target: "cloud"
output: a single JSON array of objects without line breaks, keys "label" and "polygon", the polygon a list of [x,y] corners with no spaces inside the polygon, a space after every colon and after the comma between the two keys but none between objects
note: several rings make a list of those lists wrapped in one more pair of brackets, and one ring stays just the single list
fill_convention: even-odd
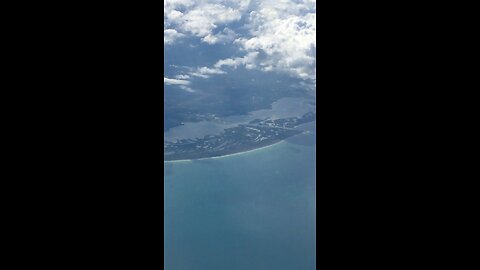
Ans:
[{"label": "cloud", "polygon": [[[177,86],[181,89],[186,91],[190,93],[192,93],[196,92],[195,90],[188,86],[191,84],[190,81],[182,79],[173,79],[164,77],[164,83],[167,85],[173,85]],[[177,78],[180,77],[185,78],[190,77],[186,75],[182,75],[180,76],[176,76]]]},{"label": "cloud", "polygon": [[231,44],[239,48],[235,56],[219,60],[213,66],[199,68],[189,74],[195,77],[208,78],[213,75],[224,74],[227,68],[236,68],[240,66],[250,69],[256,69],[266,72],[280,72],[316,84],[316,0],[310,0],[190,0],[164,0],[164,20],[166,29],[164,29],[164,42],[168,45],[183,37],[195,37],[207,44]]},{"label": "cloud", "polygon": [[225,66],[227,67],[231,67],[235,69],[239,66],[244,66],[248,69],[252,69],[256,67],[255,63],[259,53],[257,52],[249,52],[246,56],[242,57],[231,58],[219,60],[216,64],[215,62],[214,67],[218,69],[219,69]]},{"label": "cloud", "polygon": [[212,45],[214,44],[221,43],[225,44],[234,41],[237,35],[234,31],[226,27],[224,30],[216,34],[209,34],[201,39],[204,42]]},{"label": "cloud", "polygon": [[180,88],[190,93],[192,93],[196,92],[196,91],[189,87],[182,85],[178,87],[180,87]]},{"label": "cloud", "polygon": [[[238,21],[242,18],[242,15],[250,3],[250,0],[222,0],[200,0],[196,1],[188,0],[164,0],[164,26],[174,29],[180,33],[185,34],[192,35],[199,38],[205,43],[212,44],[223,42],[233,41],[235,34],[230,28],[224,28],[220,33],[214,33],[216,29],[223,25]],[[172,43],[166,43],[167,45]]]},{"label": "cloud", "polygon": [[178,32],[174,29],[168,29],[164,30],[164,44],[170,44],[174,43],[175,40],[179,38],[184,37],[184,34],[182,34]]},{"label": "cloud", "polygon": [[240,38],[236,40],[248,54],[254,52],[258,53],[255,58],[250,57],[244,64],[254,66],[266,71],[270,71],[274,70],[288,73],[293,76],[303,79],[312,80],[316,80],[316,5],[315,1],[291,1],[283,0],[270,1],[266,0],[258,3],[257,10],[251,12],[249,16],[249,23],[250,37]]},{"label": "cloud", "polygon": [[190,82],[186,80],[176,79],[172,79],[164,77],[164,83],[168,85],[190,85]]},{"label": "cloud", "polygon": [[176,79],[185,80],[191,79],[190,78],[190,76],[188,75],[182,75],[184,74],[175,76]]},{"label": "cloud", "polygon": [[218,68],[214,68],[203,67],[199,68],[195,71],[190,73],[190,75],[197,77],[205,78],[209,78],[211,74],[212,75],[226,74],[226,72]]}]

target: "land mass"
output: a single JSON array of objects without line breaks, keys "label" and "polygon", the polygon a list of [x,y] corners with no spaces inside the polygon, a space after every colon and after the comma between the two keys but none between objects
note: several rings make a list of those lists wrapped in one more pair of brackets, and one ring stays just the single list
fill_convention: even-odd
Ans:
[{"label": "land mass", "polygon": [[226,129],[220,135],[208,135],[202,138],[176,140],[176,142],[164,141],[164,160],[169,161],[191,159],[197,159],[222,156],[251,150],[267,146],[303,132],[295,127],[315,120],[316,116],[314,112],[309,112],[300,117],[294,117],[278,119],[273,120],[269,118],[263,119],[256,119],[246,124],[239,125],[235,127]]}]

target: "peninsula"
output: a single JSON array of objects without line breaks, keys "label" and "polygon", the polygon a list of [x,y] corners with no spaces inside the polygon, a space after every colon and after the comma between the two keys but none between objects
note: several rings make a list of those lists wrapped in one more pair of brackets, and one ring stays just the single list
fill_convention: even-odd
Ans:
[{"label": "peninsula", "polygon": [[258,119],[251,121],[247,124],[242,124],[232,128],[225,129],[221,134],[215,135],[208,135],[202,138],[176,140],[176,142],[164,141],[164,160],[169,161],[191,159],[197,159],[222,156],[251,150],[267,146],[303,132],[295,127],[315,120],[316,116],[314,112],[309,112],[300,117],[294,117],[278,119]]}]

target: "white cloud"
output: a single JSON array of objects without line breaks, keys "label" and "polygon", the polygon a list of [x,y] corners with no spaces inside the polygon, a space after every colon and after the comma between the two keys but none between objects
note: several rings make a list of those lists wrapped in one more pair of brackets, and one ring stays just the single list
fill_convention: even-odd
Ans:
[{"label": "white cloud", "polygon": [[214,67],[218,69],[219,69],[225,66],[234,68],[235,69],[239,66],[244,66],[248,69],[256,68],[255,63],[255,62],[259,53],[257,52],[249,52],[246,56],[242,57],[231,58],[219,60],[216,64],[215,62]]},{"label": "white cloud", "polygon": [[191,88],[187,86],[182,85],[178,87],[180,87],[180,88],[190,93],[192,93],[197,92]]},{"label": "white cloud", "polygon": [[249,20],[250,37],[240,38],[236,42],[241,44],[244,50],[248,52],[258,52],[258,57],[250,58],[249,64],[260,68],[265,71],[270,71],[275,70],[285,72],[302,79],[316,80],[316,5],[315,1],[296,1],[280,0],[272,1],[266,0],[260,2],[257,10],[250,13]]},{"label": "white cloud", "polygon": [[251,0],[233,1],[235,0],[200,0],[196,1],[188,0],[164,0],[164,26],[175,29],[180,33],[196,36],[206,43],[211,44],[215,44],[221,42],[233,41],[235,35],[231,29],[225,28],[222,32],[214,34],[214,31],[221,26],[240,20]]},{"label": "white cloud", "polygon": [[[167,29],[164,29],[164,40],[166,44],[172,44],[179,38],[186,36],[195,37],[208,44],[228,43],[233,42],[242,50],[238,52],[244,56],[221,59],[211,67],[200,68],[189,74],[193,76],[207,78],[213,75],[225,73],[224,69],[228,67],[235,68],[242,66],[248,69],[257,69],[267,72],[282,72],[315,84],[316,74],[316,0],[310,0],[206,0],[164,0],[164,18]],[[232,23],[237,22],[243,19],[244,23],[240,29],[233,27]]]},{"label": "white cloud", "polygon": [[241,14],[238,10],[218,4],[206,4],[200,6],[197,8],[190,11],[183,16],[183,20],[180,25],[181,29],[185,31],[189,32],[198,37],[205,37],[212,34],[212,31],[218,27],[218,25],[225,24],[235,21],[239,20],[241,18]]},{"label": "white cloud", "polygon": [[177,79],[173,79],[164,77],[164,83],[168,85],[189,85],[190,83],[189,81],[185,80]]},{"label": "white cloud", "polygon": [[224,44],[234,41],[237,35],[234,31],[226,27],[223,31],[216,34],[209,34],[201,39],[204,42],[211,44],[223,43]]},{"label": "white cloud", "polygon": [[[181,89],[186,91],[190,93],[194,93],[196,91],[189,87],[190,83],[191,85],[190,81],[182,79],[174,79],[164,77],[164,84],[169,85],[175,85],[179,87]],[[184,78],[189,77],[186,75],[184,76],[175,76],[178,78],[178,77],[182,77]]]},{"label": "white cloud", "polygon": [[195,71],[191,73],[190,74],[190,75],[203,78],[209,78],[211,74],[212,75],[226,74],[226,72],[218,68],[214,68],[203,67],[199,68]]},{"label": "white cloud", "polygon": [[175,40],[184,36],[184,35],[178,32],[174,29],[168,29],[164,30],[164,44],[170,44],[174,43]]},{"label": "white cloud", "polygon": [[191,79],[190,78],[190,76],[188,75],[182,75],[184,74],[175,76],[176,79],[185,80]]}]

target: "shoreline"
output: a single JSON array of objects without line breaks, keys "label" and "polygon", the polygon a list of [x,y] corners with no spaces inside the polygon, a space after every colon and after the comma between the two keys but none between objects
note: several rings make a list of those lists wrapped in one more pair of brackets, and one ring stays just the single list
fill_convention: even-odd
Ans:
[{"label": "shoreline", "polygon": [[196,159],[191,159],[175,160],[165,161],[164,159],[164,163],[168,163],[185,162],[190,162],[198,160],[216,159],[220,159],[238,155],[240,155],[256,151],[265,149],[276,145],[281,143],[285,141],[286,140],[282,140],[266,146],[265,146],[249,150],[235,153],[219,156],[212,157],[208,157]]}]

